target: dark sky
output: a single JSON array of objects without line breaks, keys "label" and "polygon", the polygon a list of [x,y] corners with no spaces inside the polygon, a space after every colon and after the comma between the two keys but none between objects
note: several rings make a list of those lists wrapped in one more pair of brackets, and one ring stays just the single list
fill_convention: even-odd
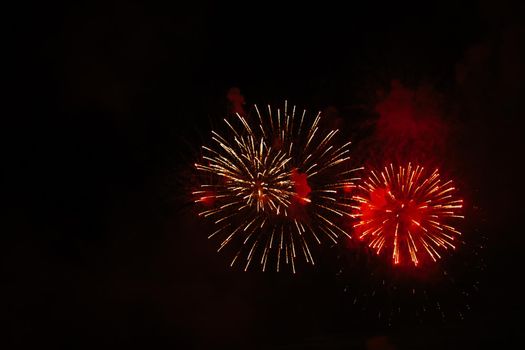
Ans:
[{"label": "dark sky", "polygon": [[[521,167],[525,31],[522,19],[523,7],[509,1],[452,1],[348,2],[343,5],[320,2],[290,6],[266,3],[163,2],[133,1],[77,1],[66,4],[41,3],[12,10],[9,37],[8,96],[3,122],[5,188],[1,253],[3,272],[3,340],[15,346],[51,344],[73,348],[109,345],[151,347],[167,344],[181,348],[345,349],[388,348],[380,343],[386,339],[395,349],[479,348],[483,343],[497,347],[514,339],[522,343],[522,286],[523,209]],[[341,283],[329,267],[297,274],[244,273],[228,268],[228,258],[214,253],[215,244],[206,239],[207,224],[198,220],[188,194],[191,183],[191,166],[211,128],[228,112],[226,94],[230,87],[239,87],[248,103],[281,103],[285,98],[309,109],[332,110],[343,122],[343,129],[358,140],[364,124],[374,119],[374,105],[395,79],[411,90],[428,85],[441,97],[454,132],[444,162],[454,166],[480,213],[469,224],[487,237],[486,268],[479,277],[482,283],[471,313],[461,322],[426,321],[418,326],[402,323],[389,327],[348,311]]]}]

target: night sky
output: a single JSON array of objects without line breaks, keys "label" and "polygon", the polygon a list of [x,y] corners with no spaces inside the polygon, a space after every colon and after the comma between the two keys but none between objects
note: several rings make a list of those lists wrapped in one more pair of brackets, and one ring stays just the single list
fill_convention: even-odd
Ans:
[{"label": "night sky", "polygon": [[[184,349],[476,349],[486,345],[496,349],[515,341],[523,342],[523,205],[522,156],[523,146],[525,31],[520,1],[409,1],[283,4],[192,1],[184,6],[177,1],[94,1],[62,4],[43,2],[5,12],[11,18],[5,55],[9,58],[5,88],[9,90],[2,120],[4,199],[1,253],[3,272],[1,317],[4,348],[49,345],[72,348],[115,346],[159,347],[168,346]],[[433,161],[451,169],[474,213],[465,221],[469,234],[483,237],[484,247],[474,268],[459,277],[479,281],[479,291],[469,299],[470,309],[462,321],[427,317],[417,324],[401,320],[391,325],[351,307],[335,249],[327,246],[316,269],[304,267],[298,274],[250,271],[229,268],[230,256],[215,253],[217,242],[206,239],[211,224],[198,218],[190,193],[195,184],[192,165],[198,158],[201,144],[209,142],[210,131],[232,110],[226,95],[231,87],[239,88],[248,109],[251,104],[282,104],[285,99],[311,111],[323,110],[356,145],[351,156],[360,164],[405,152],[407,147],[425,150],[415,143],[379,152],[375,141],[378,104],[399,84],[436,108],[440,122],[448,128],[447,136],[430,145]],[[366,288],[368,281],[362,278],[358,284]]]}]

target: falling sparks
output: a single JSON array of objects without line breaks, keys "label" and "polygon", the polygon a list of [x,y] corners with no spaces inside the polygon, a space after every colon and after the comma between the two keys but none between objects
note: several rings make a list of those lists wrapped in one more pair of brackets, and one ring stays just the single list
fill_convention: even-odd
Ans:
[{"label": "falling sparks", "polygon": [[354,226],[355,235],[361,240],[365,241],[378,255],[384,253],[389,255],[394,265],[400,264],[409,261],[415,266],[420,266],[422,261],[426,260],[435,262],[441,258],[442,250],[455,249],[457,239],[461,234],[456,228],[450,225],[449,221],[464,217],[459,214],[464,202],[456,197],[456,189],[451,181],[442,181],[437,169],[430,173],[420,165],[409,165],[396,167],[392,164],[385,167],[380,173],[372,169],[358,186],[358,194],[352,198],[360,204],[355,206],[353,216],[359,220]]},{"label": "falling sparks", "polygon": [[193,193],[197,203],[201,203],[205,209],[198,214],[213,221],[217,228],[209,237],[222,237],[218,252],[227,246],[234,246],[236,251],[230,265],[243,264],[245,272],[252,264],[258,264],[264,272],[271,263],[278,272],[285,263],[296,273],[296,258],[301,255],[307,263],[314,264],[311,243],[319,243],[326,238],[336,243],[340,235],[349,235],[339,225],[344,216],[350,216],[351,198],[344,193],[355,187],[353,173],[357,170],[348,167],[350,142],[338,146],[335,141],[338,130],[322,130],[320,111],[310,123],[305,110],[297,114],[295,105],[290,109],[285,101],[284,109],[273,110],[269,105],[262,111],[255,105],[255,114],[244,116],[239,114],[232,120],[224,119],[227,131],[222,134],[212,131],[212,146],[202,146],[203,157],[195,166],[201,176],[201,187]]}]

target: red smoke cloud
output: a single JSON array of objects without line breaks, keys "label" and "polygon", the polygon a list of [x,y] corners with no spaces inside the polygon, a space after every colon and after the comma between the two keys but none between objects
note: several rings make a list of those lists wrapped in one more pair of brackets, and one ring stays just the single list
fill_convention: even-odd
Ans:
[{"label": "red smoke cloud", "polygon": [[291,178],[293,182],[295,195],[292,200],[288,210],[290,217],[303,220],[308,220],[307,207],[310,201],[309,196],[311,192],[311,188],[307,180],[307,175],[298,171],[296,168],[292,170]]},{"label": "red smoke cloud", "polygon": [[448,133],[448,128],[442,117],[440,96],[428,86],[422,86],[414,90],[404,87],[399,81],[395,80],[391,82],[391,91],[375,106],[375,111],[379,114],[374,135],[374,143],[381,146],[381,152],[386,160],[412,160],[439,156],[443,153]]},{"label": "red smoke cloud", "polygon": [[311,187],[309,185],[307,181],[307,175],[298,171],[294,168],[292,171],[292,180],[294,184],[294,188],[297,198],[300,203],[304,204],[308,203],[308,197],[311,191]]},{"label": "red smoke cloud", "polygon": [[229,89],[227,94],[227,98],[229,102],[229,112],[233,114],[237,113],[242,116],[245,116],[244,106],[245,102],[244,96],[241,94],[240,89],[236,87],[233,87]]}]

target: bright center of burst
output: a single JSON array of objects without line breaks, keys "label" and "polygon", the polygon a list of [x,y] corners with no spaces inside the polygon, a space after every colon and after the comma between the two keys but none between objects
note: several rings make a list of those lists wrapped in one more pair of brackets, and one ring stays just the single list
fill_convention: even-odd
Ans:
[{"label": "bright center of burst", "polygon": [[407,219],[409,219],[410,215],[408,207],[408,205],[404,203],[397,203],[394,213],[395,213],[397,218],[401,221],[403,221]]},{"label": "bright center of burst", "polygon": [[280,182],[273,179],[258,178],[251,181],[249,195],[245,197],[248,205],[254,207],[258,211],[270,211],[278,215],[284,212],[285,208],[290,204],[290,192],[289,185],[284,181]]},{"label": "bright center of burst", "polygon": [[253,182],[253,186],[252,187],[254,191],[256,196],[261,200],[264,198],[265,183],[260,180],[257,180]]},{"label": "bright center of burst", "polygon": [[417,216],[417,210],[413,204],[414,203],[407,202],[397,201],[394,205],[392,212],[395,216],[397,222],[404,227],[408,228],[413,224],[413,220],[415,220]]}]

